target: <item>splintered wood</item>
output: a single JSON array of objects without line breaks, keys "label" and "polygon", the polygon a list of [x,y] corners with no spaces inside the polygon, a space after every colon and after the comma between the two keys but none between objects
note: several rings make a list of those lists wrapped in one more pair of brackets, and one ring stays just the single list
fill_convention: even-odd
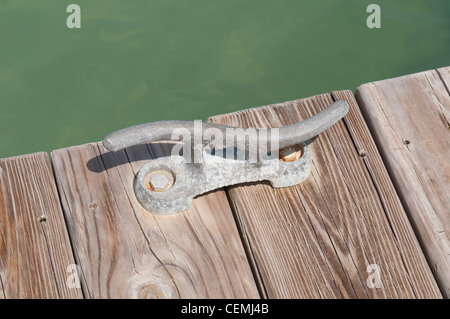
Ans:
[{"label": "splintered wood", "polygon": [[152,158],[170,155],[170,144],[141,145],[112,153],[103,148],[101,143],[95,143],[54,151],[52,155],[56,177],[76,259],[80,269],[85,296],[89,298],[258,298],[259,294],[224,191],[218,190],[195,199],[192,209],[179,214],[164,216],[153,215],[141,207],[135,197],[132,184],[135,175],[142,165]]},{"label": "splintered wood", "polygon": [[66,270],[75,264],[72,253],[53,176],[47,153],[38,153],[0,160],[0,298],[82,298],[82,291],[67,284],[69,277],[71,273]]},{"label": "splintered wood", "polygon": [[[317,138],[310,146],[313,156],[313,169],[310,177],[303,183],[294,187],[274,189],[267,183],[260,183],[237,185],[228,188],[229,197],[262,289],[268,298],[441,298],[440,293],[383,165],[369,132],[360,114],[351,92],[335,92],[336,99],[346,99],[350,105],[350,114]],[[324,94],[315,97],[262,107],[209,118],[210,122],[241,127],[277,127],[294,123],[318,113],[333,102],[332,95]],[[379,276],[378,281],[373,277],[374,272]]]},{"label": "splintered wood", "polygon": [[450,68],[435,70],[382,81],[365,84],[358,88],[356,95],[365,117],[398,193],[403,203],[444,296],[450,297],[450,133],[449,129],[450,117]]}]

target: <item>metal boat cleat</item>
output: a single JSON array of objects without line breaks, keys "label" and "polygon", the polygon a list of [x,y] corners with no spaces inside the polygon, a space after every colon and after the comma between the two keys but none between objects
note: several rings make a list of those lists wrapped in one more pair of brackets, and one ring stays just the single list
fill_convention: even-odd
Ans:
[{"label": "metal boat cleat", "polygon": [[245,129],[198,121],[162,121],[143,124],[123,129],[110,134],[103,140],[104,147],[112,152],[135,145],[157,141],[174,140],[183,142],[172,149],[172,155],[154,159],[145,164],[136,175],[134,181],[134,191],[139,202],[148,211],[155,214],[172,214],[189,209],[195,196],[219,188],[240,183],[268,180],[274,188],[292,186],[302,182],[310,175],[312,162],[308,145],[312,139],[345,116],[349,108],[346,101],[340,99],[319,113],[303,121],[278,128],[253,128]]}]

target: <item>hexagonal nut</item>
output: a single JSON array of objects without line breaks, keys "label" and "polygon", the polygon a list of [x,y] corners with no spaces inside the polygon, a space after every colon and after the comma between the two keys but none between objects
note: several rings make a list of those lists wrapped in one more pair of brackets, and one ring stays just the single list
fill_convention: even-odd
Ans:
[{"label": "hexagonal nut", "polygon": [[150,180],[149,182],[151,187],[156,191],[163,191],[168,187],[169,183],[169,181],[167,177],[163,174],[155,174]]},{"label": "hexagonal nut", "polygon": [[146,188],[151,191],[158,192],[162,192],[166,191],[172,187],[175,181],[174,174],[169,171],[165,169],[159,169],[149,172],[144,178],[143,183]]}]

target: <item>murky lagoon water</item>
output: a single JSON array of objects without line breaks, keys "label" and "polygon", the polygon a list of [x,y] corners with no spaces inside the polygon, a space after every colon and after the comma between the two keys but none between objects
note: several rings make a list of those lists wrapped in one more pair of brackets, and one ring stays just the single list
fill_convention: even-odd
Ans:
[{"label": "murky lagoon water", "polygon": [[[354,0],[303,1],[235,0],[143,1],[89,0],[0,0],[0,158],[38,151],[44,151],[101,140],[106,134],[124,127],[150,121],[176,119],[193,120],[250,107],[291,100],[340,89],[353,89],[363,83],[450,65],[450,2],[445,0],[374,1]],[[366,27],[367,5],[375,2],[381,6],[382,29],[372,30]],[[67,29],[66,24],[66,8],[71,2],[81,6],[81,29]]]}]

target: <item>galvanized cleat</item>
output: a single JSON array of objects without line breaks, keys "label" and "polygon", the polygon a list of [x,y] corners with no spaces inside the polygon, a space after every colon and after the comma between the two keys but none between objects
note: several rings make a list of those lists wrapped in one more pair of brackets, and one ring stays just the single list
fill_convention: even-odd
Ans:
[{"label": "galvanized cleat", "polygon": [[292,186],[303,182],[310,174],[312,165],[311,154],[308,145],[316,136],[343,118],[348,111],[348,103],[342,100],[335,102],[323,111],[306,120],[285,127],[264,129],[256,128],[244,129],[197,121],[165,121],[148,123],[127,128],[108,135],[102,142],[109,151],[115,151],[138,144],[166,140],[180,140],[184,143],[182,156],[179,148],[174,148],[172,155],[151,160],[142,167],[135,177],[134,184],[135,195],[142,206],[148,211],[155,214],[171,214],[189,209],[195,196],[219,188],[240,183],[268,180],[274,188]]}]

